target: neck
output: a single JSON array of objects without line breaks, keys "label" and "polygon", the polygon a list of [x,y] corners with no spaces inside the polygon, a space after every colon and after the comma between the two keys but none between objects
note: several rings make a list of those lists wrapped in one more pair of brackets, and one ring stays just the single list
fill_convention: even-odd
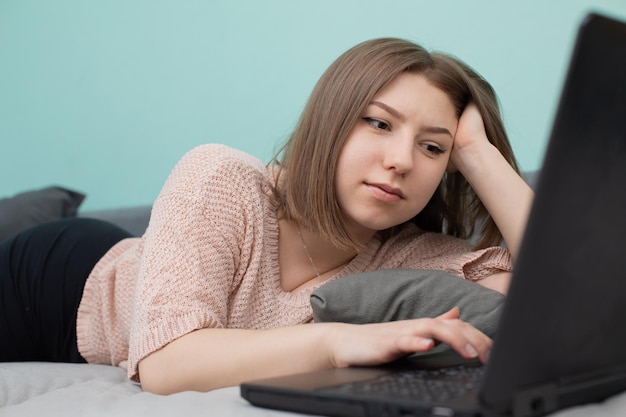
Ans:
[{"label": "neck", "polygon": [[297,225],[293,222],[285,220],[279,220],[279,259],[281,286],[285,291],[292,291],[306,287],[330,278],[338,272],[356,256],[357,251],[339,249],[318,234]]},{"label": "neck", "polygon": [[308,251],[320,274],[322,275],[348,263],[357,255],[357,251],[352,249],[342,249],[338,248],[319,234],[303,228],[300,228],[302,239]]}]

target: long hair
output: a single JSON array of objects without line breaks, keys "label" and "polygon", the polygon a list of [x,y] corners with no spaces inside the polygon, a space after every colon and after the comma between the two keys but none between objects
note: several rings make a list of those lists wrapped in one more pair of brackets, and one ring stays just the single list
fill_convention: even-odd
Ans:
[{"label": "long hair", "polygon": [[[383,38],[363,42],[348,50],[333,62],[316,84],[294,131],[271,161],[278,167],[274,192],[283,216],[323,235],[338,247],[362,249],[362,245],[351,237],[345,226],[343,214],[336,195],[335,182],[337,162],[345,141],[357,121],[376,94],[403,72],[420,73],[449,96],[459,118],[469,101],[475,102],[483,118],[489,139],[517,171],[517,166],[500,117],[497,99],[490,85],[468,66],[455,58],[444,54],[429,52],[415,43],[395,38]],[[462,175],[456,173],[444,175],[438,188],[422,212],[410,220],[423,229],[467,238],[478,232],[477,248],[501,243],[501,235],[487,211]],[[386,236],[395,233],[396,227],[385,232]]]},{"label": "long hair", "polygon": [[[425,209],[413,219],[422,229],[439,231],[462,238],[474,238],[476,249],[500,244],[503,240],[500,231],[484,206],[463,175],[459,172],[445,174],[437,191]],[[458,59],[442,53],[432,53],[433,65],[426,70],[422,74],[450,97],[459,118],[469,102],[473,102],[481,114],[488,139],[499,151],[515,171],[519,173],[519,168],[512,149],[501,117],[497,95],[489,83],[470,67]]]}]

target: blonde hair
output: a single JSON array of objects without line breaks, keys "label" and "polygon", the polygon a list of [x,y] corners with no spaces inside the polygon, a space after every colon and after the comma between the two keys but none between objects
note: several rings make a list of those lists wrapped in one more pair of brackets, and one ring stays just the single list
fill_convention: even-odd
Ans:
[{"label": "blonde hair", "polygon": [[[497,98],[491,86],[471,68],[454,57],[439,53],[431,53],[415,43],[395,38],[383,38],[363,42],[348,50],[332,63],[315,86],[295,129],[288,140],[271,161],[279,167],[274,191],[284,216],[308,229],[317,231],[339,247],[361,249],[362,245],[351,237],[345,226],[343,212],[336,195],[335,178],[338,158],[348,135],[375,95],[401,73],[408,72],[421,74],[450,97],[459,118],[469,101],[475,102],[483,118],[488,139],[496,146],[511,165],[519,171],[500,116]],[[425,230],[445,233],[462,238],[478,236],[476,248],[500,244],[502,239],[498,229],[480,200],[460,173],[447,173],[426,207],[414,218],[409,220]],[[396,227],[384,232],[387,236],[396,232]]]}]

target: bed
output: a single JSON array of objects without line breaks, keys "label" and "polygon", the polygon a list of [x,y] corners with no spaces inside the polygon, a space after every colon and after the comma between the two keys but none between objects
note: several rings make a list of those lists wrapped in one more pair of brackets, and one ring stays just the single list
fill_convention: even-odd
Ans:
[{"label": "bed", "polygon": [[[224,388],[207,393],[187,392],[166,396],[159,396],[143,392],[140,386],[127,379],[125,370],[111,366],[87,364],[70,364],[30,362],[26,363],[0,363],[0,416],[117,416],[170,416],[174,415],[201,416],[284,417],[302,415],[292,413],[256,408],[240,397],[238,387]],[[150,206],[82,212],[78,210],[84,195],[59,188],[36,191],[25,197],[9,200],[0,200],[0,207],[7,213],[18,214],[23,217],[29,211],[24,208],[38,206],[37,218],[22,219],[26,222],[49,220],[41,218],[43,212],[48,216],[78,216],[98,218],[114,222],[135,235],[140,235],[147,225],[150,213]],[[552,415],[562,417],[593,417],[626,416],[626,392],[608,399],[602,403],[585,405],[562,411]],[[10,222],[3,217],[12,228],[16,225],[15,221]]]},{"label": "bed", "polygon": [[[165,416],[206,416],[271,417],[294,417],[303,415],[253,407],[240,397],[238,387],[230,387],[206,393],[187,392],[166,396],[160,396],[143,392],[138,385],[128,380],[123,369],[110,366],[82,364],[34,363],[0,363],[0,416],[22,417],[43,416],[81,416],[85,417],[106,416],[148,416],[152,417]],[[626,392],[608,399],[602,403],[576,407],[552,415],[560,417],[622,417],[626,415]]]}]

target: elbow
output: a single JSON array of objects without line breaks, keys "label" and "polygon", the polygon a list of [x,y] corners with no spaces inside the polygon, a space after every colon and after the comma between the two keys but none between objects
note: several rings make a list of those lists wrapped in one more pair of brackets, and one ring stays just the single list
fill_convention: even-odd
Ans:
[{"label": "elbow", "polygon": [[185,391],[208,391],[208,389],[202,389],[194,383],[194,372],[185,371],[185,365],[181,364],[181,360],[175,360],[173,356],[168,353],[166,348],[152,353],[141,360],[138,365],[138,378],[143,391],[159,395],[166,395],[173,394]]},{"label": "elbow", "polygon": [[232,375],[228,374],[212,359],[211,355],[207,355],[207,345],[203,338],[204,332],[195,331],[181,337],[144,357],[138,364],[138,378],[144,391],[160,395],[165,395],[187,391],[205,392],[226,386],[234,382]]},{"label": "elbow", "polygon": [[179,391],[174,391],[160,384],[153,381],[141,381],[141,387],[143,391],[149,393],[157,395],[169,395],[175,393]]},{"label": "elbow", "polygon": [[173,394],[179,392],[173,390],[169,387],[157,381],[147,378],[144,380],[143,378],[140,382],[143,392],[145,392],[157,395],[168,395]]},{"label": "elbow", "polygon": [[182,391],[180,389],[176,389],[171,382],[171,378],[169,378],[165,367],[159,366],[158,362],[149,356],[141,361],[138,366],[138,378],[143,391],[146,392],[159,395],[168,395]]},{"label": "elbow", "polygon": [[207,392],[222,387],[215,384],[215,379],[204,373],[198,371],[201,367],[194,361],[190,363],[179,357],[170,355],[167,349],[162,349],[149,355],[140,361],[138,365],[138,379],[144,392],[160,395],[167,395],[187,391]]}]

